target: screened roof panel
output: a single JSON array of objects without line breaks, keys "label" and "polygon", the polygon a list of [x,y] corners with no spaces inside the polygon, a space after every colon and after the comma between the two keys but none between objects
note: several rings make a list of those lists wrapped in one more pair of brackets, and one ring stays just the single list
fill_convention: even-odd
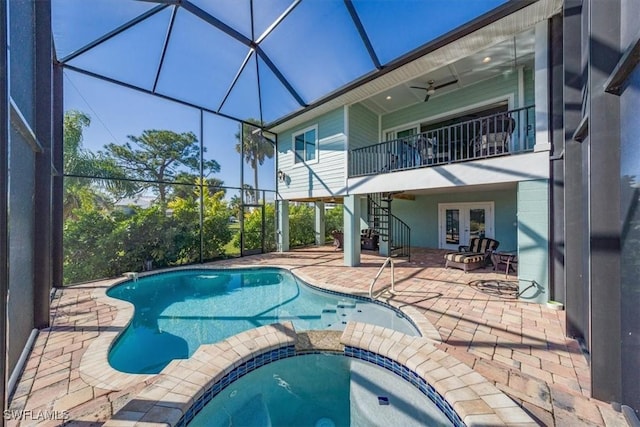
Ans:
[{"label": "screened roof panel", "polygon": [[158,92],[167,95],[217,111],[217,110],[249,50],[246,46],[239,42],[185,10],[179,10],[176,17],[171,37],[169,41],[157,88]]},{"label": "screened roof panel", "polygon": [[146,0],[53,0],[53,27],[57,56],[63,63],[79,73],[102,75],[148,93],[154,93],[242,120],[262,117],[264,122],[273,123],[311,106],[315,107],[351,90],[373,76],[382,76],[397,64],[406,61],[410,52],[422,52],[435,40],[490,12],[492,19],[507,10],[509,15],[533,4],[550,5],[549,10],[556,10],[561,0],[326,0]]},{"label": "screened roof panel", "polygon": [[76,50],[117,28],[121,25],[138,16],[154,8],[157,4],[144,2],[130,1],[96,0],[52,0],[52,18],[55,48],[59,59],[63,58]]},{"label": "screened roof panel", "polygon": [[219,111],[227,115],[235,117],[242,117],[246,119],[260,119],[260,100],[258,95],[258,81],[256,77],[257,72],[255,55],[253,53],[246,64],[234,85],[229,91],[229,95],[221,106]]},{"label": "screened roof panel", "polygon": [[262,117],[264,122],[269,123],[301,107],[296,100],[277,77],[273,73],[260,57],[258,60],[261,93],[262,105]]},{"label": "screened roof panel", "polygon": [[301,0],[272,0],[268,1],[253,1],[253,12],[254,27],[255,35],[257,40],[291,7],[294,7]]},{"label": "screened roof panel", "polygon": [[251,6],[249,0],[218,0],[214,1],[208,0],[191,0],[192,3],[229,26],[238,31],[248,38],[252,38],[251,17]]},{"label": "screened roof panel", "polygon": [[162,53],[163,41],[171,14],[171,9],[167,8],[119,34],[81,55],[71,60],[68,64],[115,79],[148,89],[152,89]]},{"label": "screened roof panel", "polygon": [[385,64],[420,46],[426,42],[436,38],[506,2],[506,0],[486,0],[480,1],[458,0],[406,0],[393,2],[393,10],[384,6],[386,2],[382,0],[373,1],[369,0],[353,0],[355,8],[369,36],[381,63]]},{"label": "screened roof panel", "polygon": [[342,2],[319,1],[303,1],[262,44],[265,51],[307,103],[311,102],[374,69],[373,64],[347,10]]}]

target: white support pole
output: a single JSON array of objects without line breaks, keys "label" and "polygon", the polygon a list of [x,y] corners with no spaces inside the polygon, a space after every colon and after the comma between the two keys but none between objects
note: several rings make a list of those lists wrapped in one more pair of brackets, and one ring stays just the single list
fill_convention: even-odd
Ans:
[{"label": "white support pole", "polygon": [[535,25],[535,45],[534,68],[535,76],[534,81],[535,103],[535,133],[536,137],[534,151],[548,151],[551,149],[549,125],[549,108],[550,104],[549,95],[549,63],[548,21],[542,21]]},{"label": "white support pole", "polygon": [[277,243],[279,252],[285,252],[289,250],[289,204],[288,200],[278,200],[278,223],[279,227],[277,231]]},{"label": "white support pole", "polygon": [[326,226],[325,223],[325,203],[322,201],[316,201],[315,204],[315,228],[314,226],[315,233],[315,241],[316,245],[324,245],[325,243]]},{"label": "white support pole", "polygon": [[361,247],[360,246],[360,228],[361,214],[360,197],[355,195],[352,195],[344,197],[344,214],[343,221],[344,243],[344,266],[356,266],[360,264]]}]

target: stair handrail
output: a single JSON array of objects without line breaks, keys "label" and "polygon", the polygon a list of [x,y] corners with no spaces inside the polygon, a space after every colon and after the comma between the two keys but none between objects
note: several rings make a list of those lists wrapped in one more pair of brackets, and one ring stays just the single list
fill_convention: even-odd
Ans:
[{"label": "stair handrail", "polygon": [[[384,241],[395,242],[399,240],[394,236],[392,236],[393,226],[394,221],[400,224],[400,226],[406,230],[406,239],[402,239],[401,244],[403,252],[403,256],[407,256],[409,260],[411,259],[410,236],[410,226],[396,216],[392,214],[390,208],[382,205],[376,200],[383,196],[379,193],[368,194],[368,202],[384,212],[388,217],[386,233],[379,231],[380,239]],[[375,224],[368,223],[369,227],[375,229],[379,229],[379,227],[375,227]]]},{"label": "stair handrail", "polygon": [[[394,263],[392,257],[387,257],[385,261],[382,265],[373,279],[370,285],[369,290],[369,298],[374,301],[373,292],[373,288],[376,282],[381,275],[387,265],[390,265],[391,275],[391,288],[390,293],[394,295],[396,294],[395,287],[395,278]],[[376,295],[376,299],[381,293]]]}]

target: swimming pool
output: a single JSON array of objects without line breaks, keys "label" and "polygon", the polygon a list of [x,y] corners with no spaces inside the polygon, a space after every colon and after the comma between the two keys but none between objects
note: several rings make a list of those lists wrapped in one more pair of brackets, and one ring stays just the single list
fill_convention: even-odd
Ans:
[{"label": "swimming pool", "polygon": [[190,269],[158,274],[124,282],[109,289],[106,295],[133,303],[136,311],[129,325],[119,337],[109,352],[109,363],[117,370],[130,373],[159,373],[171,360],[187,358],[202,344],[217,342],[246,330],[272,323],[291,320],[297,330],[330,329],[342,330],[350,319],[395,329],[408,335],[419,335],[412,323],[398,312],[386,306],[363,299],[318,290],[303,283],[286,269],[261,267],[238,269]]},{"label": "swimming pool", "polygon": [[191,427],[256,426],[295,426],[306,427],[359,426],[452,426],[453,424],[434,402],[412,385],[386,369],[364,361],[336,354],[318,353],[290,357],[272,362],[246,374],[223,389],[206,404],[187,425]]}]

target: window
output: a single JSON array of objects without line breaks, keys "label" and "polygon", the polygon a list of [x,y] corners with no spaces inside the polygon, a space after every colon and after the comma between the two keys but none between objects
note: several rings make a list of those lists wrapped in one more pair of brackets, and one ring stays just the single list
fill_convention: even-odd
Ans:
[{"label": "window", "polygon": [[317,141],[317,127],[312,127],[293,135],[294,143],[294,163],[296,164],[317,161],[317,150],[318,146]]},{"label": "window", "polygon": [[390,131],[386,132],[386,140],[389,141],[402,138],[408,137],[414,135],[418,133],[418,130],[417,126],[412,126],[414,127],[407,128],[400,130]]}]

